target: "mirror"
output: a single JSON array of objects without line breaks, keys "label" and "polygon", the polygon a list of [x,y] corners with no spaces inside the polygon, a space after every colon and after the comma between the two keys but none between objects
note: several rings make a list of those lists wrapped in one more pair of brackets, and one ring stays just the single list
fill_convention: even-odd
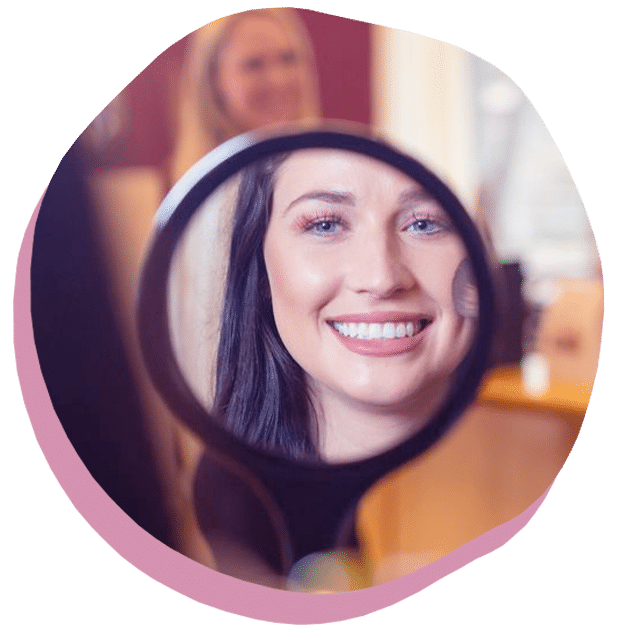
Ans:
[{"label": "mirror", "polygon": [[[168,196],[159,214],[159,230],[150,253],[149,266],[159,269],[156,278],[146,265],[143,282],[141,319],[147,361],[174,411],[211,445],[228,452],[231,440],[250,450],[314,465],[340,465],[370,459],[435,431],[438,424],[454,420],[453,408],[465,406],[476,386],[461,386],[487,354],[489,324],[479,324],[480,317],[489,317],[491,298],[489,272],[480,238],[470,218],[447,186],[417,161],[364,132],[324,127],[311,130],[292,129],[274,136],[247,136],[228,143],[197,164]],[[160,289],[166,316],[160,331],[168,340],[174,374],[161,375],[162,356],[152,345],[153,289]],[[171,389],[181,380],[185,402]],[[188,396],[193,410],[200,418],[186,417]],[[154,346],[163,346],[158,332]],[[475,369],[476,384],[483,369]]]},{"label": "mirror", "polygon": [[325,126],[242,136],[224,144],[195,165],[168,195],[159,211],[156,232],[141,277],[138,318],[142,351],[152,379],[175,415],[201,438],[206,448],[192,480],[196,518],[211,547],[219,571],[275,587],[307,558],[325,551],[358,549],[354,522],[359,498],[380,478],[426,451],[445,434],[473,399],[487,361],[493,327],[493,293],[489,267],[481,237],[467,213],[448,187],[422,164],[364,130]]}]

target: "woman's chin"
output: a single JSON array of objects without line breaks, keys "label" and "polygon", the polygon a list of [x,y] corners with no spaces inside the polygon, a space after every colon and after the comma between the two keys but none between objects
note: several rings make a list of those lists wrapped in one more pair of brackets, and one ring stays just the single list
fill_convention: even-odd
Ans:
[{"label": "woman's chin", "polygon": [[410,417],[429,418],[445,397],[448,385],[428,382],[418,387],[403,386],[395,388],[383,385],[364,386],[357,389],[352,388],[335,392],[339,399],[342,410],[346,407],[351,411],[375,414],[377,416]]}]

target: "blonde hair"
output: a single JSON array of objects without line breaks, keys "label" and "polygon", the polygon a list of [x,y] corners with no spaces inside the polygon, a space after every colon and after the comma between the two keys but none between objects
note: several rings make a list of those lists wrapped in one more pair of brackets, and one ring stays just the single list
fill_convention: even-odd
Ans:
[{"label": "blonde hair", "polygon": [[287,8],[268,8],[248,11],[222,18],[199,29],[191,35],[182,70],[178,110],[177,139],[171,166],[171,177],[174,182],[204,154],[241,131],[222,107],[221,99],[213,80],[219,53],[232,29],[242,19],[255,16],[266,16],[283,26],[300,61],[301,99],[300,121],[318,119],[320,114],[317,74],[309,35],[296,10]]}]

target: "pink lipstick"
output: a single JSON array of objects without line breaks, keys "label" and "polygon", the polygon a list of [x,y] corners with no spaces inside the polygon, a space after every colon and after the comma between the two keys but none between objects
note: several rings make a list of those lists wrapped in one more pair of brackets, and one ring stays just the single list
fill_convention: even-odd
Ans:
[{"label": "pink lipstick", "polygon": [[337,338],[346,348],[358,354],[379,357],[385,357],[405,353],[413,350],[422,342],[425,335],[424,330],[434,321],[430,315],[425,314],[398,312],[378,312],[366,314],[343,315],[329,320],[329,325]]}]

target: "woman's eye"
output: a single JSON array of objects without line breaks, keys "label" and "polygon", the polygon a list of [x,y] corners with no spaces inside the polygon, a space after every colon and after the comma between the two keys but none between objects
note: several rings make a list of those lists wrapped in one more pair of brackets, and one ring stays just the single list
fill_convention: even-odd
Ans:
[{"label": "woman's eye", "polygon": [[331,219],[320,219],[308,225],[307,230],[308,231],[317,235],[322,236],[327,236],[337,234],[340,226],[338,221]]},{"label": "woman's eye", "polygon": [[258,57],[252,57],[244,60],[243,64],[243,68],[247,71],[252,72],[259,71],[263,69],[265,64],[265,59]]},{"label": "woman's eye", "polygon": [[287,51],[281,55],[281,60],[284,65],[294,65],[297,61],[297,56],[295,52],[293,51]]},{"label": "woman's eye", "polygon": [[445,228],[436,221],[428,218],[415,219],[407,228],[407,231],[420,234],[429,234],[429,235],[441,232]]}]

